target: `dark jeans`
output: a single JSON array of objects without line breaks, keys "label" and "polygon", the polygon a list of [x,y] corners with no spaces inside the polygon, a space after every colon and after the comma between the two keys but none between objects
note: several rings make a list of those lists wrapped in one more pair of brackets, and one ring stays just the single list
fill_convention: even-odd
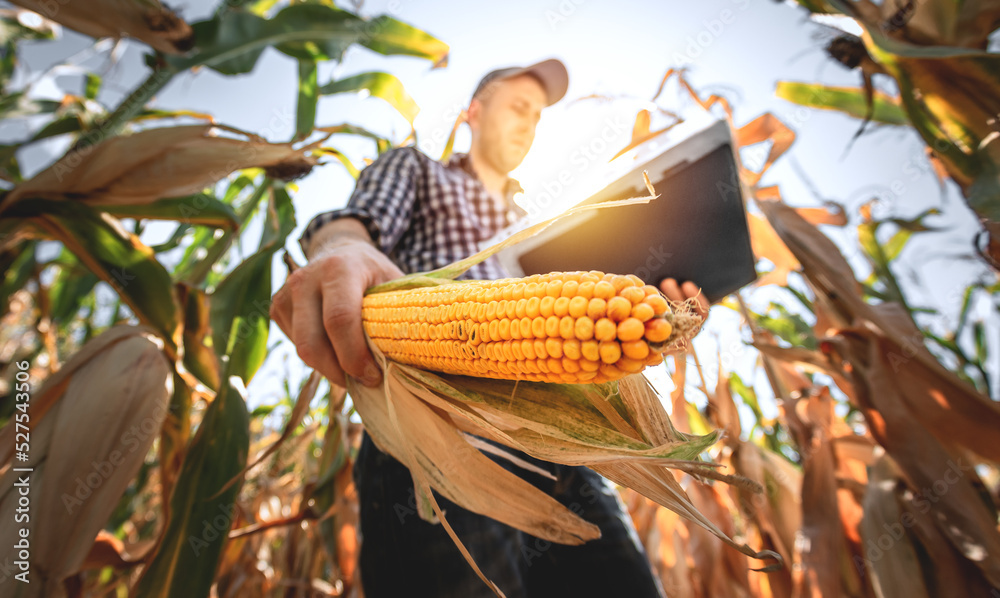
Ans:
[{"label": "dark jeans", "polygon": [[[557,499],[562,504],[601,529],[602,538],[575,547],[551,543],[462,508],[434,494],[447,519],[486,576],[510,598],[657,598],[663,596],[615,488],[589,468],[551,464],[509,449],[503,449],[555,475],[556,481],[523,469],[502,458],[490,456],[496,462]],[[406,467],[378,449],[365,433],[354,471],[360,502],[360,524],[362,539],[360,561],[362,581],[367,598],[486,598],[494,596],[466,562],[442,526],[424,522],[417,513],[412,478]]]}]

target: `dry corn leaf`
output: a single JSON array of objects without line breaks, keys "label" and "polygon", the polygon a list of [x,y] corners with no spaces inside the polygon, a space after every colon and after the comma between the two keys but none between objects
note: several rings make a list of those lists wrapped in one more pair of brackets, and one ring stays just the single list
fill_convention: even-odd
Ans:
[{"label": "dry corn leaf", "polygon": [[651,131],[651,112],[646,109],[642,109],[637,113],[629,144],[617,152],[610,160],[611,161],[644,143],[668,131],[682,122],[680,118],[675,118],[674,122],[662,128],[655,131]]},{"label": "dry corn leaf", "polygon": [[803,264],[803,273],[816,292],[818,302],[839,320],[839,325],[859,327],[879,337],[888,369],[892,372],[900,390],[899,397],[928,432],[946,445],[954,445],[968,449],[994,462],[1000,462],[1000,405],[984,396],[943,366],[924,345],[922,335],[902,308],[894,304],[870,305],[863,300],[850,267],[830,240],[788,206],[778,202],[761,202],[760,206],[779,234]]},{"label": "dry corn leaf", "polygon": [[786,247],[767,220],[754,213],[748,213],[748,226],[750,234],[752,250],[758,259],[762,258],[771,261],[774,266],[772,270],[759,277],[756,282],[756,286],[764,286],[771,284],[782,286],[787,285],[787,277],[790,272],[797,271],[801,266],[792,252]]},{"label": "dry corn leaf", "polygon": [[836,458],[830,441],[833,417],[833,403],[829,396],[815,395],[796,401],[796,411],[801,415],[801,428],[793,431],[803,458],[802,499],[802,526],[800,530],[800,569],[796,578],[797,593],[801,596],[841,596],[843,589],[839,568],[831,567],[830,563],[840,562],[846,551],[837,497]]},{"label": "dry corn leaf", "polygon": [[[113,326],[81,347],[61,366],[60,370],[47,378],[43,386],[31,395],[31,417],[34,427],[38,425],[63,395],[74,373],[110,347],[119,342],[130,339],[140,331],[152,331],[146,327]],[[14,453],[15,427],[7,425],[0,429],[0,465],[9,463]]]},{"label": "dry corn leaf", "polygon": [[823,353],[802,347],[783,347],[773,343],[755,339],[751,344],[764,355],[789,365],[793,365],[801,371],[809,373],[822,373],[831,376],[840,390],[851,399],[854,391],[850,382],[845,376],[841,368],[831,362]]},{"label": "dry corn leaf", "polygon": [[741,149],[754,144],[770,141],[771,145],[764,161],[757,169],[751,170],[741,166],[741,177],[748,186],[755,187],[763,175],[778,158],[785,153],[795,140],[796,133],[771,113],[765,113],[735,131],[737,144]]},{"label": "dry corn leaf", "polygon": [[[870,575],[870,583],[877,596],[903,596],[917,598],[931,598],[924,581],[918,545],[908,531],[900,522],[903,512],[899,500],[899,489],[898,471],[891,463],[891,458],[884,455],[873,466],[872,483],[868,486],[864,499],[864,515],[859,527],[864,547],[862,555],[854,555],[853,567]],[[892,552],[885,556],[884,548],[879,548],[878,543],[887,538],[890,544],[882,543]]]},{"label": "dry corn leaf", "polygon": [[273,144],[248,134],[242,139],[216,136],[217,128],[209,124],[148,129],[129,135],[113,137],[98,144],[71,151],[45,170],[11,190],[5,198],[0,208],[21,199],[36,198],[72,199],[94,204],[118,205],[147,203],[161,198],[182,196],[199,192],[237,170],[252,167],[303,173],[318,162],[306,152],[311,148],[295,149],[289,143]]},{"label": "dry corn leaf", "polygon": [[[322,376],[315,370],[310,372],[309,376],[299,392],[290,414],[279,437],[272,442],[253,459],[242,471],[227,482],[223,489],[243,479],[248,472],[274,453],[290,438],[305,416],[322,380]],[[299,437],[308,441],[308,435],[304,434]]]},{"label": "dry corn leaf", "polygon": [[176,54],[189,50],[194,44],[194,34],[190,26],[158,0],[90,0],[86,2],[54,2],[43,0],[11,0],[15,4],[24,7],[91,37],[136,38],[164,53]]},{"label": "dry corn leaf", "polygon": [[[15,546],[21,525],[15,524],[14,511],[19,495],[14,484],[27,479],[31,489],[30,522],[31,554],[29,574],[32,584],[15,584],[15,596],[49,596],[67,576],[79,570],[125,488],[132,482],[167,413],[172,380],[170,367],[155,336],[142,328],[125,326],[130,334],[114,343],[90,341],[104,348],[91,354],[86,363],[70,370],[64,392],[45,418],[33,426],[29,461],[15,465],[34,469],[29,473],[7,470],[0,482],[0,511],[5,515],[0,525],[3,550],[0,560],[17,561]],[[118,336],[123,332],[115,327],[104,335]]]},{"label": "dry corn leaf", "polygon": [[[708,590],[707,596],[724,596],[736,598],[748,598],[751,594],[748,575],[748,562],[746,556],[728,549],[720,543],[705,530],[697,526],[689,526],[690,536],[689,552],[694,558],[695,568],[703,577],[703,586]],[[688,486],[688,492],[699,511],[703,513],[730,537],[734,537],[739,534],[731,514],[736,508],[719,486],[711,486],[695,481]]]},{"label": "dry corn leaf", "polygon": [[[901,514],[897,522],[912,532],[911,538],[918,540],[924,555],[920,572],[931,596],[951,596],[962,597],[995,596],[997,587],[990,585],[976,565],[964,557],[945,536],[936,522],[934,512],[928,508],[922,498],[907,489],[898,468],[894,468],[896,496],[901,508]],[[868,552],[872,546],[866,543],[865,557],[874,560],[894,557],[892,549],[878,553],[878,541],[883,540],[882,535],[898,536],[899,530],[891,525],[888,531],[884,526],[875,544],[876,551]],[[893,578],[890,592],[896,587],[907,588],[905,584],[894,585],[897,580]],[[911,569],[907,575],[914,576],[916,571]],[[904,597],[894,593],[888,595]]]},{"label": "dry corn leaf", "polygon": [[336,554],[331,556],[335,559],[345,593],[356,595],[360,588],[360,576],[358,570],[360,551],[358,539],[360,513],[357,490],[352,479],[352,463],[348,462],[336,476],[336,487],[339,489],[332,522],[336,539]]},{"label": "dry corn leaf", "polygon": [[826,207],[801,207],[795,208],[799,215],[812,224],[817,225],[822,224],[834,226],[844,226],[848,223],[845,210],[843,206],[834,202],[827,202]]},{"label": "dry corn leaf", "polygon": [[796,563],[795,541],[802,523],[802,505],[801,500],[802,472],[781,456],[745,441],[735,449],[732,458],[735,469],[740,474],[760,484],[766,491],[762,494],[755,494],[738,489],[739,504],[758,528],[765,545],[779,554],[789,567],[769,575],[769,579],[775,583],[781,577],[780,586],[789,588],[787,592],[776,595],[791,596],[791,566]]},{"label": "dry corn leaf", "polygon": [[[738,409],[733,398],[729,382],[729,376],[724,374],[723,368],[719,366],[717,380],[714,392],[708,392],[708,388],[703,390],[708,398],[708,415],[715,425],[726,431],[726,440],[732,444],[739,443],[741,437],[742,429]],[[721,356],[719,356],[715,363],[721,363]]]},{"label": "dry corn leaf", "polygon": [[[663,465],[709,475],[710,464],[690,461],[716,440],[715,434],[702,437],[685,436],[672,427],[654,391],[640,375],[607,385],[564,385],[493,380],[437,375],[386,360],[372,343],[373,352],[384,366],[386,389],[371,389],[352,383],[350,390],[363,421],[376,444],[409,467],[418,485],[424,483],[456,503],[550,541],[575,544],[594,536],[597,530],[529,484],[517,478],[482,455],[455,427],[471,430],[538,458],[559,463],[589,465],[611,480],[635,490],[697,522],[745,554],[759,558],[769,557],[734,542],[691,504],[690,500]],[[593,405],[593,401],[609,401],[636,433],[624,435]],[[650,443],[637,441],[635,436],[652,439]]]},{"label": "dry corn leaf", "polygon": [[[666,466],[700,476],[753,486],[752,482],[732,478],[716,471],[717,465],[694,460],[717,439],[716,431],[699,437],[682,433],[674,427],[647,380],[638,374],[610,384],[573,385],[508,381],[435,374],[388,360],[371,340],[368,345],[385,372],[382,388],[370,389],[349,378],[348,386],[356,407],[376,445],[408,467],[413,475],[420,516],[429,521],[439,520],[480,578],[498,595],[504,595],[481,572],[440,511],[432,490],[461,506],[550,541],[574,545],[599,536],[599,528],[583,520],[533,486],[491,461],[476,448],[483,445],[460,431],[490,439],[543,460],[571,465],[587,465],[611,480],[635,490],[695,522],[745,554],[757,558],[780,558],[775,552],[757,552],[733,540],[696,509]],[[501,250],[541,231],[561,216],[585,209],[605,208],[647,201],[656,197],[645,173],[649,197],[575,208],[522,231],[470,257],[434,271],[414,274],[366,290],[366,294],[451,283],[469,268]]]},{"label": "dry corn leaf", "polygon": [[[850,362],[859,402],[873,436],[886,450],[898,464],[909,486],[919,493],[921,501],[932,509],[939,529],[958,551],[979,568],[989,582],[1000,588],[1000,563],[990,555],[1000,554],[1000,534],[996,527],[996,512],[991,505],[985,505],[972,482],[981,483],[969,458],[953,447],[963,442],[958,439],[944,445],[930,432],[937,432],[923,423],[907,398],[913,398],[914,391],[906,391],[905,373],[894,370],[890,357],[892,349],[887,340],[868,328],[845,329],[834,342],[838,352]],[[1000,428],[981,429],[985,441],[1000,445]],[[935,387],[923,389],[923,403],[933,401],[932,395],[940,392]],[[980,423],[969,421],[965,435],[977,434]]]},{"label": "dry corn leaf", "polygon": [[80,571],[91,569],[101,569],[105,567],[124,568],[139,564],[155,545],[155,540],[151,539],[141,541],[127,545],[112,534],[103,529],[99,532],[84,561],[80,567]]}]

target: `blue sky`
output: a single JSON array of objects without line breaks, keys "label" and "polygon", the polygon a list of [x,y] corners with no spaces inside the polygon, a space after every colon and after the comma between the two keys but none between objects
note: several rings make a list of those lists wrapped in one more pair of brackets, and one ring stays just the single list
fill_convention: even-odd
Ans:
[{"label": "blue sky", "polygon": [[[768,110],[792,126],[799,135],[792,149],[763,180],[780,185],[784,198],[793,205],[816,205],[824,198],[844,203],[853,224],[858,221],[857,206],[877,196],[876,215],[910,218],[930,206],[945,212],[932,222],[944,231],[917,237],[905,251],[898,272],[913,303],[944,307],[946,318],[931,325],[954,325],[957,306],[953,294],[985,270],[968,258],[977,223],[951,183],[941,189],[923,157],[923,145],[911,130],[887,127],[873,128],[844,153],[860,122],[835,113],[802,109],[774,97],[777,80],[818,81],[832,85],[857,85],[859,77],[829,60],[822,49],[825,40],[799,7],[770,0],[658,1],[555,0],[478,3],[453,1],[393,0],[363,3],[362,15],[388,14],[431,33],[452,47],[448,67],[430,71],[428,62],[406,57],[382,57],[363,48],[351,48],[340,65],[322,65],[319,83],[365,71],[384,70],[397,74],[422,110],[415,122],[421,149],[437,156],[458,111],[464,107],[479,78],[491,69],[557,57],[567,65],[571,78],[566,100],[544,111],[533,148],[516,174],[530,197],[571,161],[572,154],[614,128],[621,145],[606,144],[605,159],[627,143],[632,119],[650,101],[668,67],[685,66],[695,89],[725,95],[734,106],[737,126]],[[208,70],[176,78],[154,101],[157,107],[211,112],[220,121],[282,142],[292,137],[297,69],[290,58],[268,49],[252,74],[228,78]],[[318,126],[354,122],[401,141],[410,129],[405,120],[381,100],[342,95],[320,99]],[[759,384],[766,384],[741,344],[738,316],[717,306],[697,344],[711,386],[716,351],[734,356],[725,362]],[[335,161],[299,181],[295,200],[299,230],[318,212],[344,205],[354,182]],[[99,99],[111,106],[144,77],[141,44],[127,43],[113,65],[103,56],[83,63],[105,74],[106,89]],[[303,373],[288,343],[273,353],[250,387],[253,403],[268,402],[286,368],[297,380]],[[34,70],[89,46],[88,39],[69,32],[56,44],[31,44],[22,54]],[[191,22],[211,15],[217,0],[175,0],[169,3]],[[369,141],[347,138],[332,141],[358,163],[375,153]],[[699,108],[671,88],[657,104],[685,116]],[[863,261],[853,253],[853,228],[830,232],[862,273]],[[59,84],[76,93],[78,78],[71,74],[55,78],[47,90],[55,96]],[[763,307],[778,294],[765,290],[745,294],[752,306]],[[29,154],[37,164],[62,149],[54,142]],[[571,100],[593,94],[617,97],[609,102]],[[274,291],[284,277],[284,265],[275,264]],[[467,149],[468,131],[463,129],[455,149]],[[294,258],[305,261],[295,242],[291,243]],[[751,151],[743,157],[750,164],[760,155]],[[565,193],[567,205],[584,199]],[[0,137],[20,136],[0,127]]]}]

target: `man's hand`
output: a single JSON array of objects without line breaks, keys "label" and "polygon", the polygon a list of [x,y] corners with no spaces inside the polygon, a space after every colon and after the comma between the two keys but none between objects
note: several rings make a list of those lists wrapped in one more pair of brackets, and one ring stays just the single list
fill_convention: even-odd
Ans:
[{"label": "man's hand", "polygon": [[381,381],[381,373],[364,340],[361,316],[363,294],[367,288],[403,276],[402,272],[382,253],[369,242],[355,237],[345,237],[320,247],[312,253],[308,264],[292,273],[274,296],[270,311],[271,318],[294,343],[300,358],[335,384],[346,386],[345,372],[368,386],[375,386]]},{"label": "man's hand", "polygon": [[710,305],[706,297],[702,294],[700,289],[694,283],[687,281],[680,286],[674,278],[668,278],[661,281],[660,288],[667,298],[672,301],[682,302],[695,296],[696,300],[695,310],[703,319],[707,317]]}]

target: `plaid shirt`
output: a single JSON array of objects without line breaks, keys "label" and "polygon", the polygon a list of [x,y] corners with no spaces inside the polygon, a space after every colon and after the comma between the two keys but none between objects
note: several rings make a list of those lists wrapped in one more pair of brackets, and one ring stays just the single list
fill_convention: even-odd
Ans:
[{"label": "plaid shirt", "polygon": [[[304,251],[313,234],[331,220],[353,216],[365,225],[374,243],[405,273],[433,270],[480,251],[480,244],[526,213],[512,201],[513,194],[522,190],[515,180],[509,179],[506,192],[508,211],[501,210],[473,170],[468,154],[455,154],[445,163],[435,161],[412,147],[403,147],[386,152],[361,172],[354,192],[345,208],[319,214],[307,226],[299,242]],[[471,268],[462,278],[497,279],[510,276],[494,256]]]}]

